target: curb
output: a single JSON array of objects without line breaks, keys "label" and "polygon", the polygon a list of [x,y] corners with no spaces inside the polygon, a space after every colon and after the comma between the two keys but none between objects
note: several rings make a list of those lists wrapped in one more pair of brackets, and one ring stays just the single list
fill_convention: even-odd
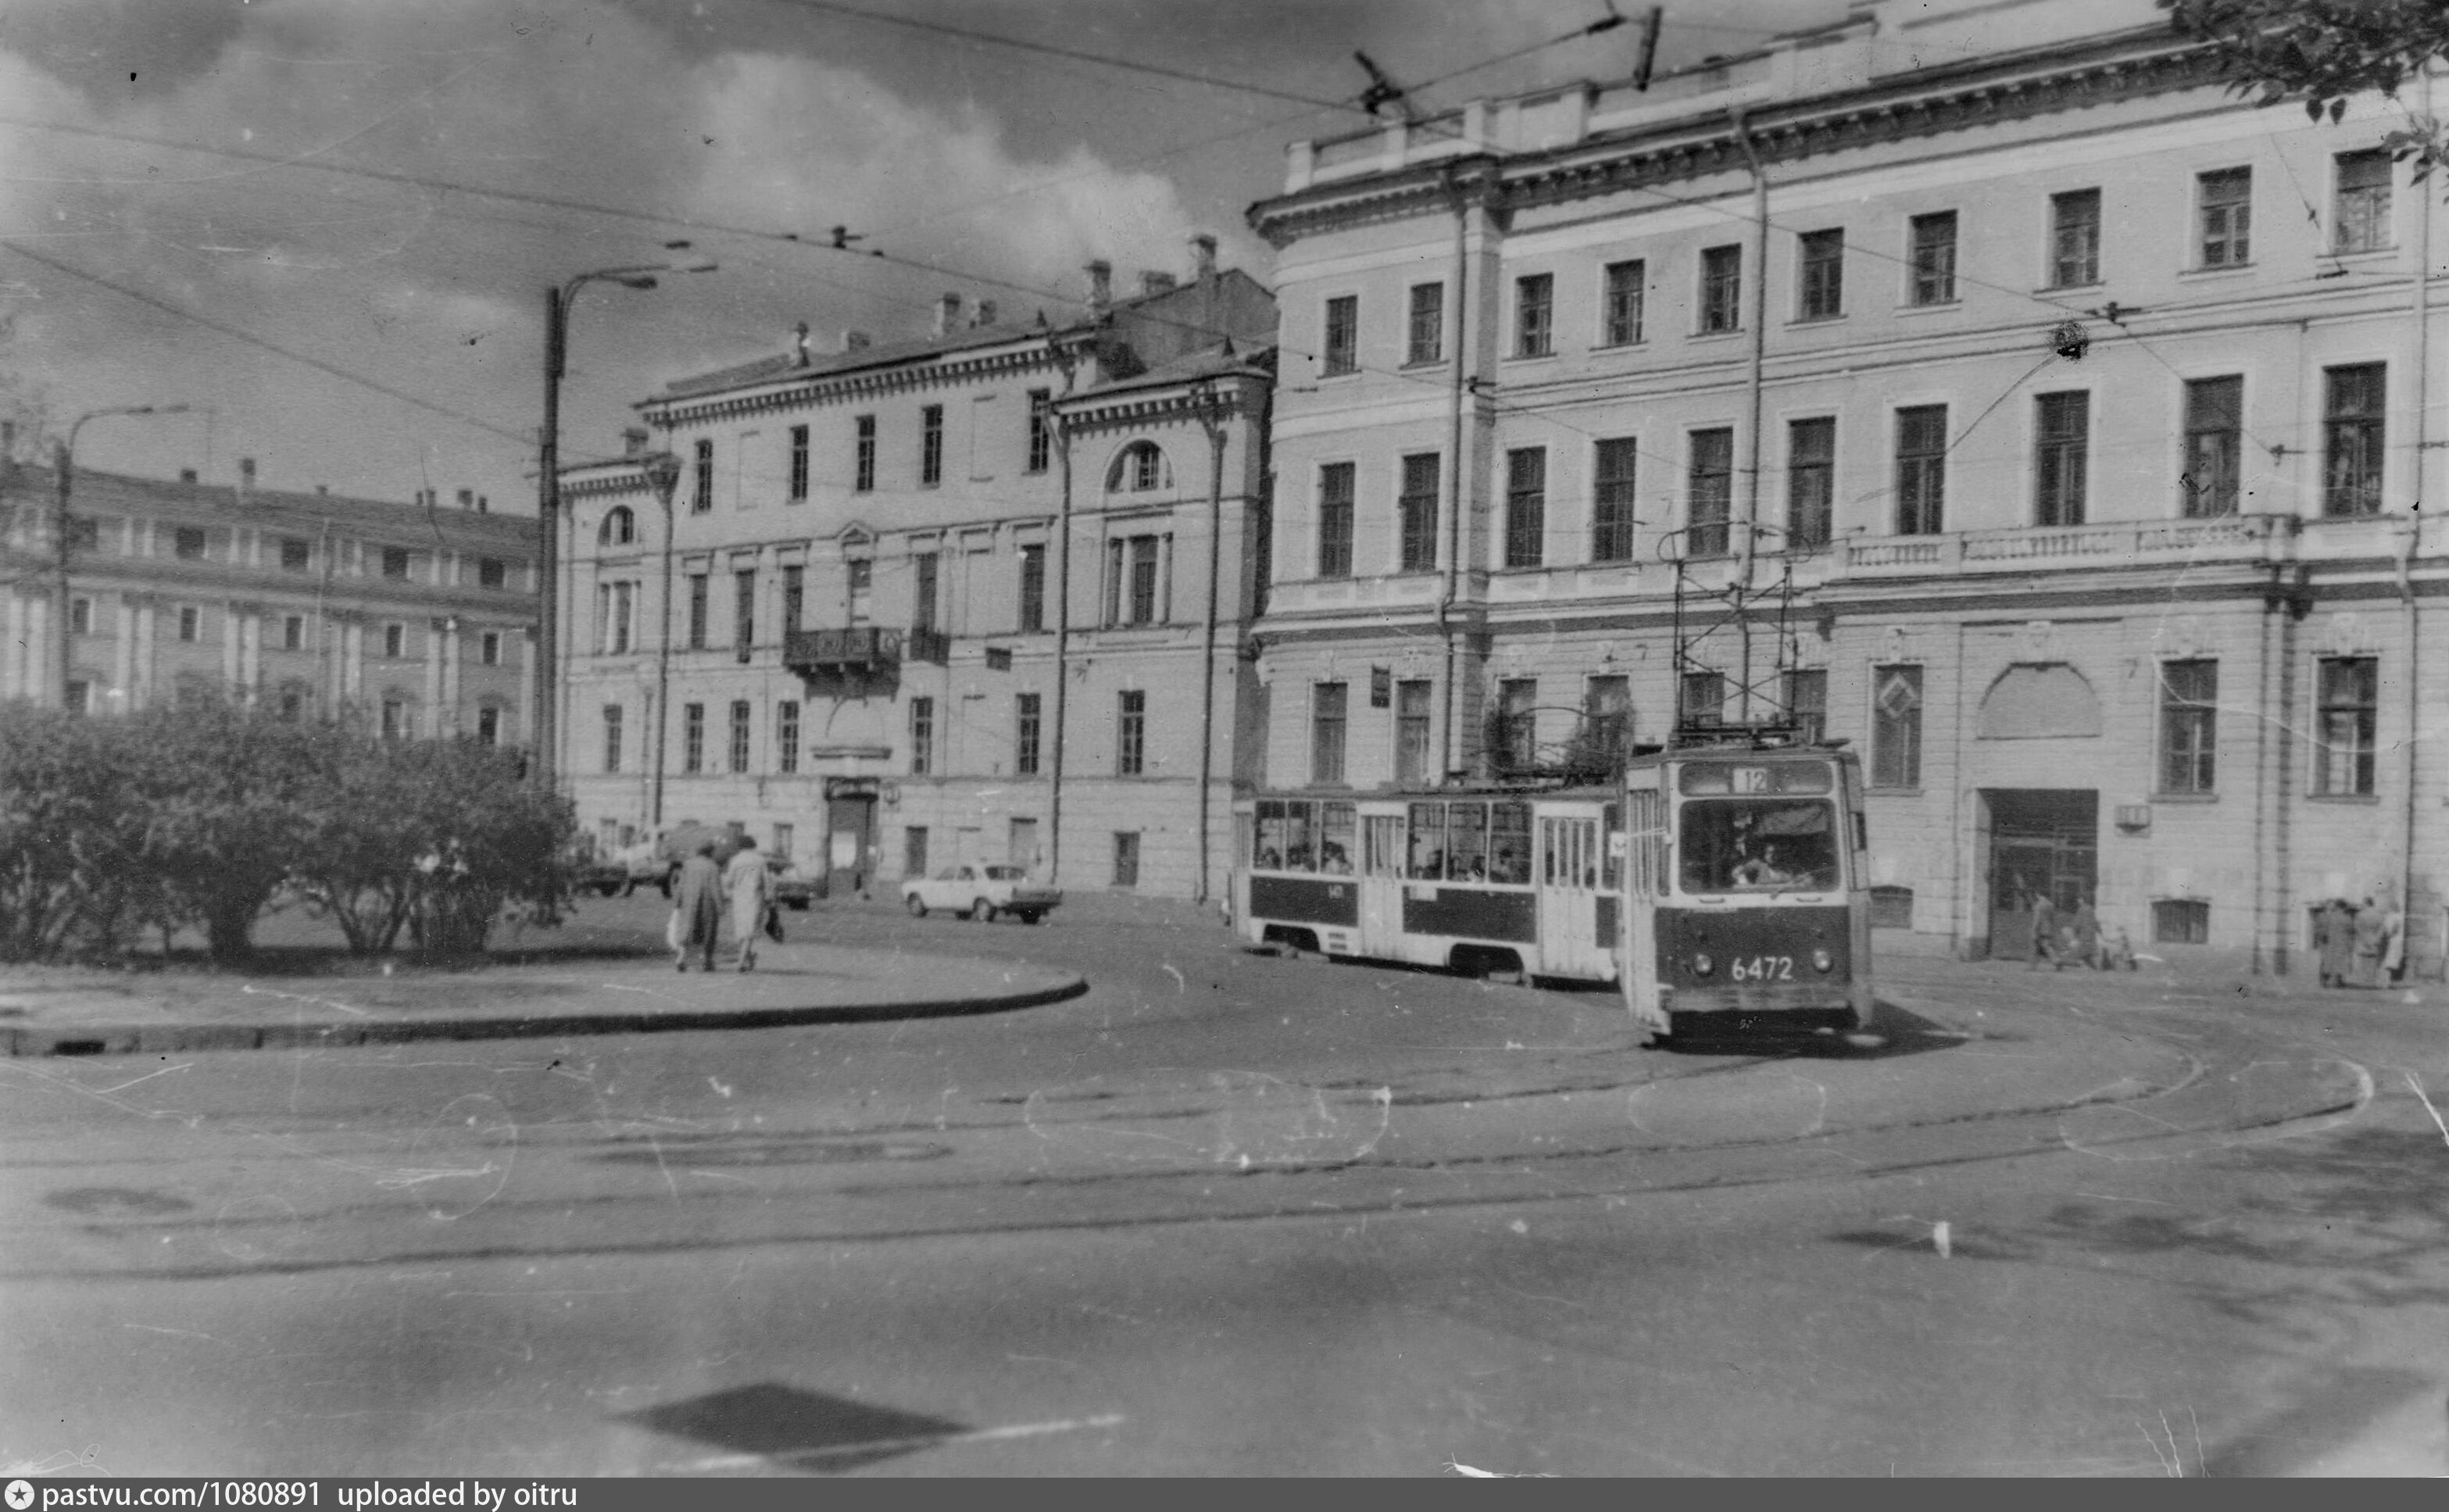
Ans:
[{"label": "curb", "polygon": [[433,1040],[468,1040],[729,1030],[978,1015],[1044,1005],[1086,995],[1090,984],[1077,976],[1022,993],[897,1002],[627,1014],[605,1013],[301,1023],[119,1025],[83,1025],[60,1028],[12,1027],[6,1030],[6,1055],[18,1057],[86,1056],[152,1053],[344,1047]]}]

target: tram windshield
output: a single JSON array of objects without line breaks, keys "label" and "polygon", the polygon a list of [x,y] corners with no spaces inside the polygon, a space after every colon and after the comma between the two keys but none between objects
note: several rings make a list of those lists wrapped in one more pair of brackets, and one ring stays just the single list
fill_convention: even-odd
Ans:
[{"label": "tram windshield", "polygon": [[1680,809],[1678,842],[1680,885],[1686,893],[1822,891],[1837,887],[1839,876],[1833,805],[1825,800],[1779,798],[1687,800]]}]

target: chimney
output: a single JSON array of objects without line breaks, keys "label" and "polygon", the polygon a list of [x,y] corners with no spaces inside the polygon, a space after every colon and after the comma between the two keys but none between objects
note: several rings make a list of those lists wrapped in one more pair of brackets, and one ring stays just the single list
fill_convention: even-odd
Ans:
[{"label": "chimney", "polygon": [[490,505],[489,496],[478,494],[475,503],[475,511],[480,514],[489,513]]},{"label": "chimney", "polygon": [[870,344],[870,338],[867,332],[846,329],[841,334],[841,351],[845,354],[855,353],[866,349]]},{"label": "chimney", "polygon": [[624,457],[633,458],[645,456],[649,438],[649,431],[642,427],[629,427],[623,430]]},{"label": "chimney", "polygon": [[1216,260],[1219,240],[1213,235],[1203,233],[1189,238],[1194,259],[1194,278],[1202,281],[1215,277],[1217,272]]},{"label": "chimney", "polygon": [[316,486],[316,493],[318,497],[327,497],[329,494],[328,484],[318,483]]},{"label": "chimney", "polygon": [[977,327],[989,327],[995,323],[997,311],[995,301],[992,300],[981,300],[976,302],[973,324]]},{"label": "chimney", "polygon": [[1155,270],[1143,270],[1139,275],[1142,298],[1149,297],[1170,291],[1177,286],[1177,278],[1172,274]]},{"label": "chimney", "polygon": [[804,367],[809,364],[811,352],[810,343],[810,325],[802,320],[794,327],[794,354],[796,365]]},{"label": "chimney", "polygon": [[256,485],[257,472],[256,458],[243,456],[240,461],[240,473],[237,494],[239,499],[244,502],[252,494]]},{"label": "chimney", "polygon": [[1111,303],[1111,263],[1101,259],[1085,265],[1090,283],[1089,304],[1092,314],[1101,316],[1107,313]]},{"label": "chimney", "polygon": [[962,300],[960,294],[949,292],[940,296],[935,307],[933,335],[939,338],[951,334],[957,329]]},{"label": "chimney", "polygon": [[190,468],[184,468],[180,471],[180,481],[183,484],[195,484],[198,480],[198,473],[196,469]]},{"label": "chimney", "polygon": [[456,491],[456,501],[459,508],[464,511],[472,511],[474,507],[474,492],[472,488],[462,487]]}]

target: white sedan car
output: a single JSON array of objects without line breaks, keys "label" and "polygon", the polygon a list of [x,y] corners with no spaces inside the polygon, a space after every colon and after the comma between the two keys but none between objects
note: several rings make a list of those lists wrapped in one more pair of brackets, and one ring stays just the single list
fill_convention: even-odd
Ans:
[{"label": "white sedan car", "polygon": [[974,921],[990,921],[999,913],[1009,913],[1029,923],[1036,923],[1062,901],[1059,889],[1032,882],[1023,867],[1000,864],[965,864],[941,870],[935,877],[905,882],[901,892],[911,914],[923,919],[932,908],[966,914]]}]

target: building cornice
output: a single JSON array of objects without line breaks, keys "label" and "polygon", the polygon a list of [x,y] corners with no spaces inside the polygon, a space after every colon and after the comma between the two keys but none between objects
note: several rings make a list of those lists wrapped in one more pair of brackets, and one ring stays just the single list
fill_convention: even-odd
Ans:
[{"label": "building cornice", "polygon": [[1041,369],[1059,370],[1066,366],[1065,348],[1072,353],[1071,361],[1094,341],[1094,332],[1054,332],[1022,339],[1023,344],[975,353],[901,359],[875,368],[762,379],[723,395],[648,398],[635,406],[649,424],[667,430],[933,388],[950,388]]}]

